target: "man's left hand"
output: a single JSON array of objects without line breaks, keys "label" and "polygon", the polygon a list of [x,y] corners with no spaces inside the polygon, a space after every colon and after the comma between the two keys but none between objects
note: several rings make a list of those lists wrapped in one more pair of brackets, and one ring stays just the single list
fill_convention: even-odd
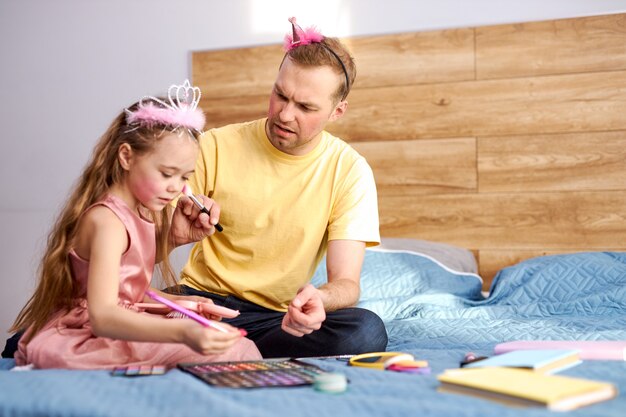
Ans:
[{"label": "man's left hand", "polygon": [[321,296],[320,291],[310,284],[308,284],[300,289],[295,297],[288,306],[288,310],[283,319],[281,328],[286,332],[294,336],[301,337],[314,331],[319,330],[326,317],[325,311]]}]

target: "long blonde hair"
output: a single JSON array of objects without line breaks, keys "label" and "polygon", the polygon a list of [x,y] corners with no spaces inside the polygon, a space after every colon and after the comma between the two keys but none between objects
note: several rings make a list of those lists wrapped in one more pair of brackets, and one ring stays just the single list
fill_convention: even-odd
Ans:
[{"label": "long blonde hair", "polygon": [[[79,303],[78,289],[72,276],[69,255],[81,216],[87,208],[102,199],[112,185],[120,183],[125,173],[118,161],[118,149],[124,142],[130,145],[134,153],[141,155],[151,152],[164,132],[172,131],[172,127],[156,124],[149,127],[143,126],[129,126],[126,121],[126,114],[124,110],[119,114],[96,144],[90,160],[72,191],[70,197],[58,217],[47,239],[47,247],[38,269],[38,284],[33,294],[19,313],[10,331],[30,330],[25,336],[27,342],[45,325],[52,315],[60,311],[68,311]],[[175,285],[177,280],[168,259],[169,249],[169,235],[171,206],[159,212],[150,212],[156,227],[157,257],[161,262],[158,266],[166,285]],[[197,140],[199,133],[185,128]],[[138,107],[139,103],[135,103],[128,110],[133,111]]]}]

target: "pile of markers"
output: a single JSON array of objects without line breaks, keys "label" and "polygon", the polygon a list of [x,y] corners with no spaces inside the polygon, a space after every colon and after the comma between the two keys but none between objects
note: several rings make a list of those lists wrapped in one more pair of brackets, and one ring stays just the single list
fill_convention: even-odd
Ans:
[{"label": "pile of markers", "polygon": [[427,375],[431,373],[431,369],[427,361],[423,360],[404,360],[395,362],[385,366],[385,370],[423,375]]}]

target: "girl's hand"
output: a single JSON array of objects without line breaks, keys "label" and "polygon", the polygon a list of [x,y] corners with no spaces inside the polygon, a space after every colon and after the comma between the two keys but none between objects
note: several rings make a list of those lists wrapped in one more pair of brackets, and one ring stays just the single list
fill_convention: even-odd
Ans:
[{"label": "girl's hand", "polygon": [[225,333],[202,325],[190,319],[180,319],[183,326],[183,342],[192,349],[197,352],[204,355],[216,354],[220,354],[225,352],[237,342],[242,336],[240,332],[235,328],[225,323],[219,325],[230,331]]},{"label": "girl's hand", "polygon": [[199,194],[197,197],[210,213],[210,217],[205,213],[200,211],[196,205],[186,196],[181,196],[178,201],[172,219],[170,234],[171,240],[175,247],[190,243],[196,242],[215,233],[215,229],[214,225],[218,223],[220,214],[220,207],[216,202],[208,197]]}]

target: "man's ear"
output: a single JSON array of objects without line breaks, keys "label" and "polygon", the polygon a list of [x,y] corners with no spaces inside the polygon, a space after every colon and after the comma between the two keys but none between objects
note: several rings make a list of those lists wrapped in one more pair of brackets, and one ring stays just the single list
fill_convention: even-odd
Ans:
[{"label": "man's ear", "polygon": [[118,151],[118,159],[121,166],[124,170],[129,170],[132,163],[133,157],[133,152],[131,147],[128,143],[124,143],[119,146]]},{"label": "man's ear", "polygon": [[342,117],[345,113],[347,111],[348,103],[346,100],[343,100],[338,103],[335,107],[329,118],[329,122],[332,122]]}]

